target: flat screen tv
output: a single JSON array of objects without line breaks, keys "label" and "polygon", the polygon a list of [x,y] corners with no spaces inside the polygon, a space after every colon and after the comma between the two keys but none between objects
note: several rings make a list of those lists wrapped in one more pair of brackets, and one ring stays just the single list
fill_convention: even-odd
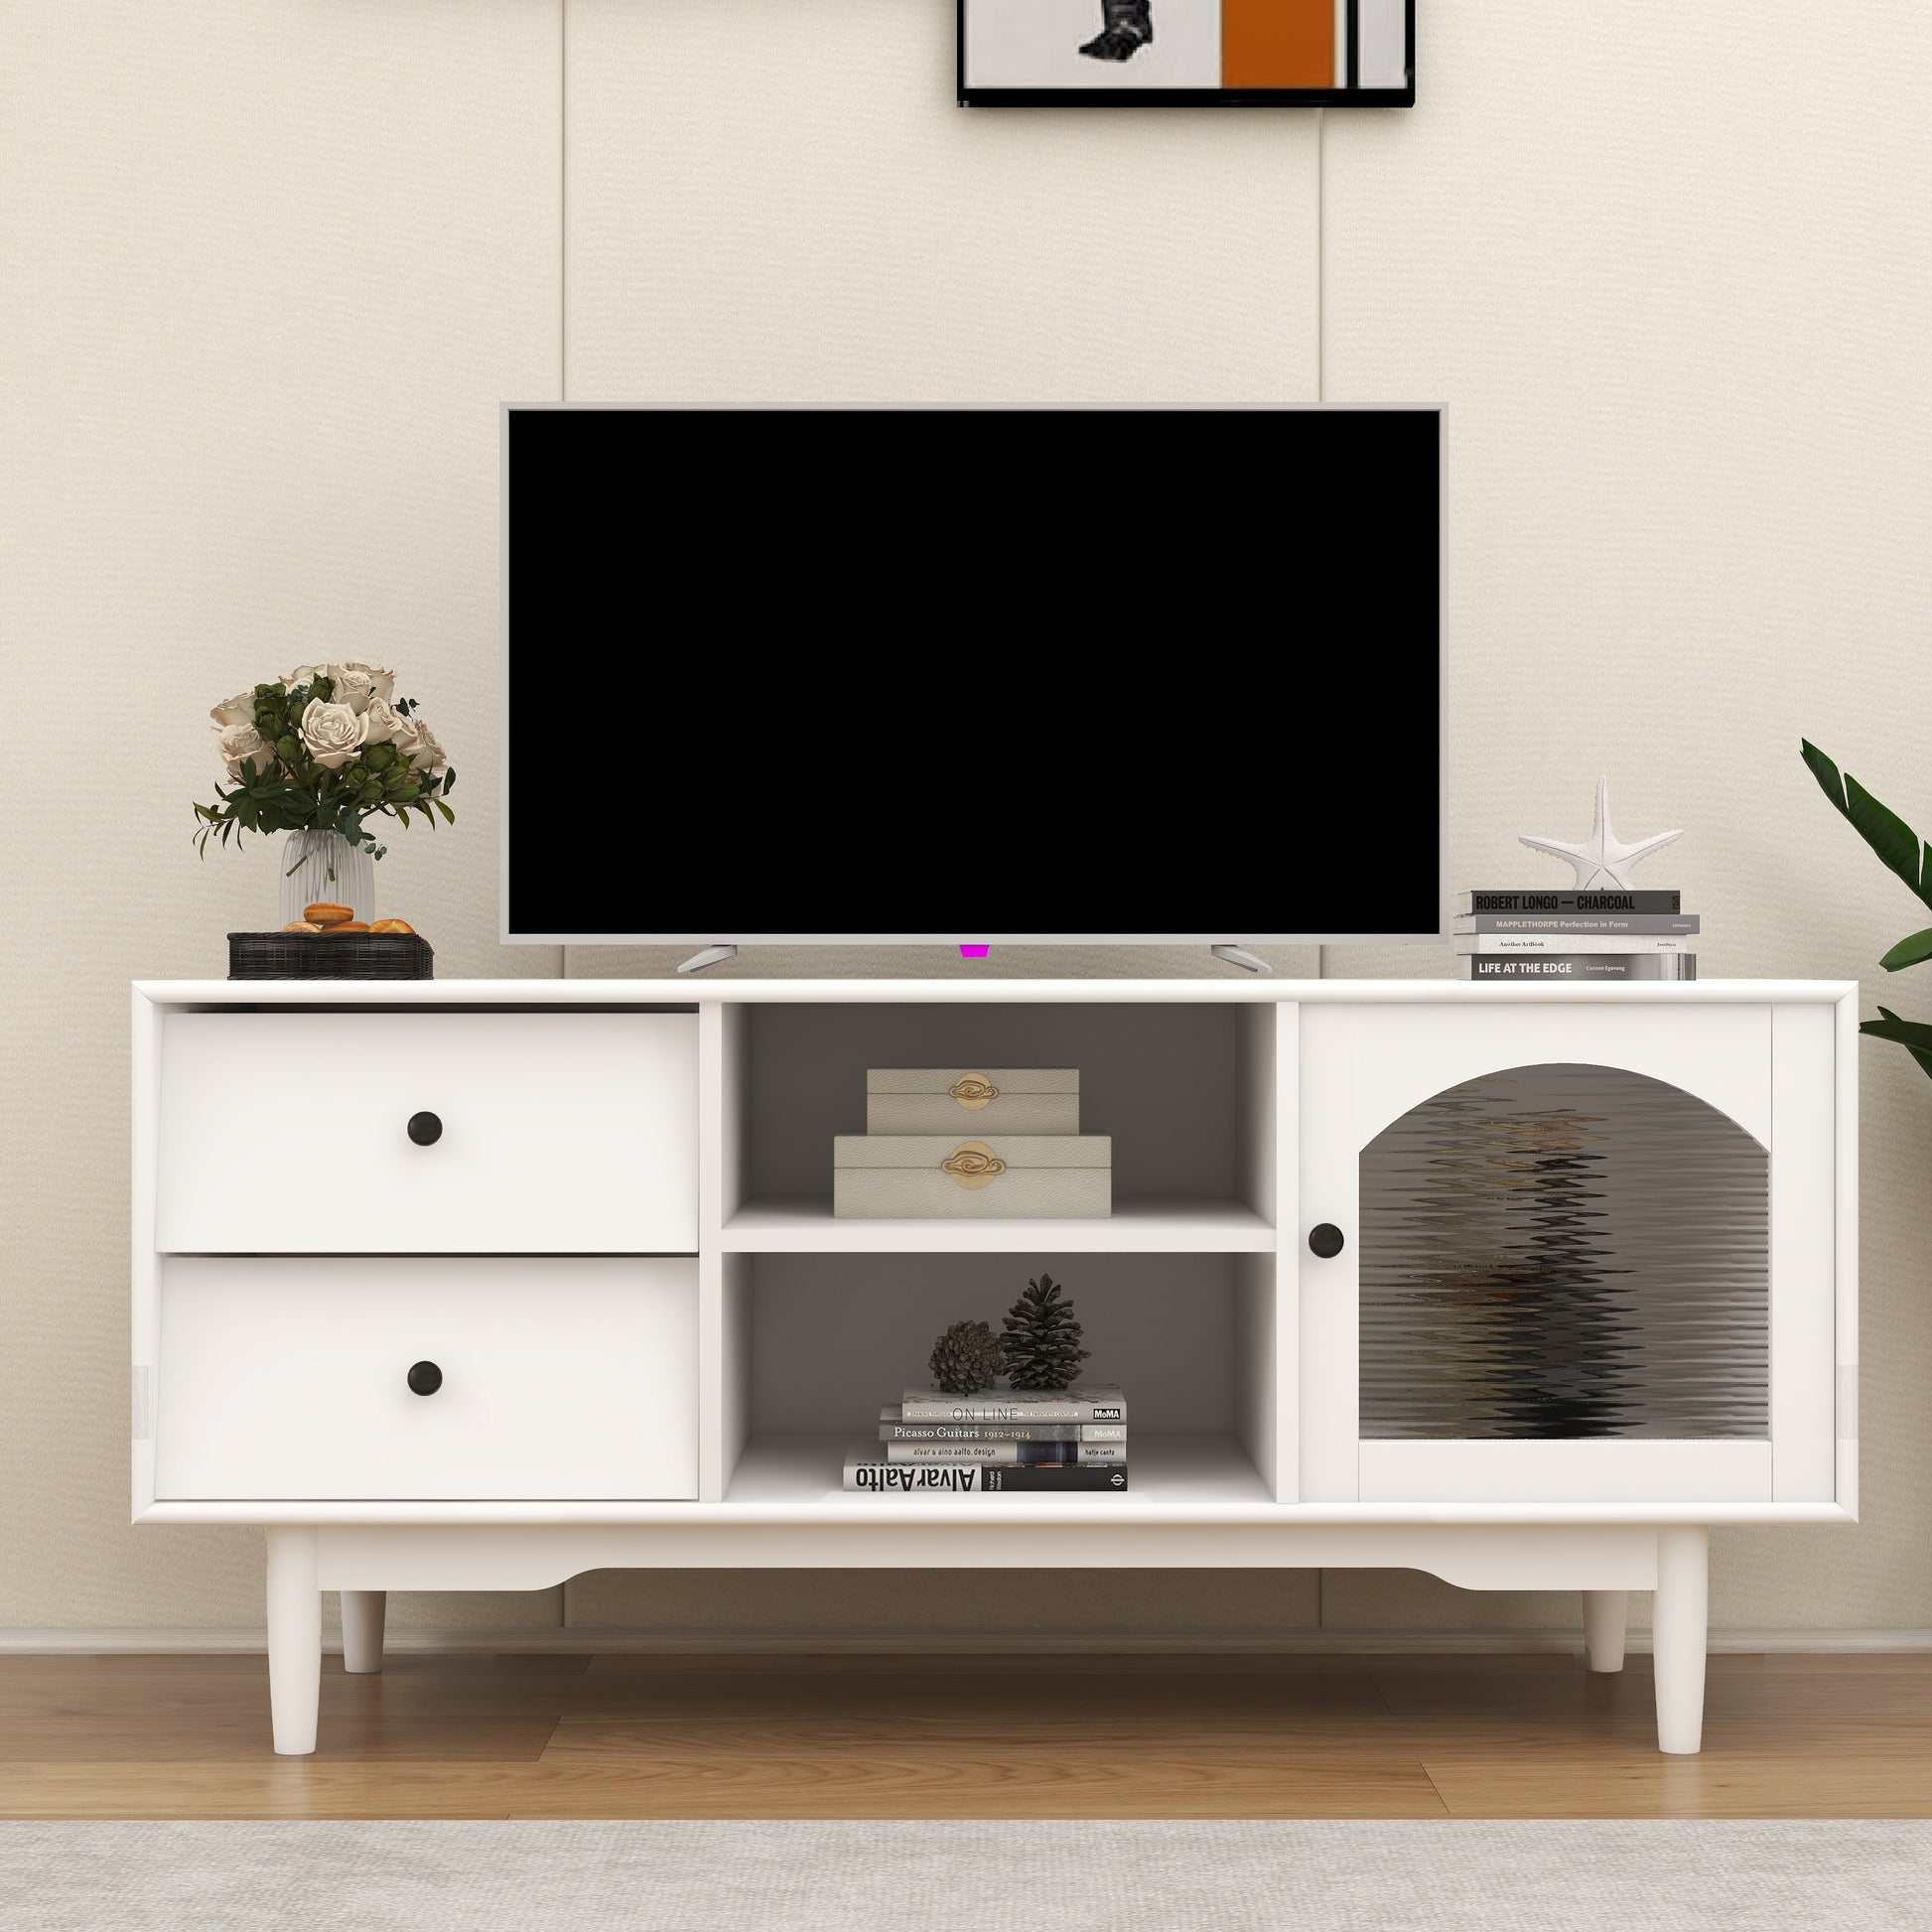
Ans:
[{"label": "flat screen tv", "polygon": [[722,944],[1336,943],[1439,939],[1444,931],[1439,412],[1415,408],[705,408],[533,405],[505,409],[503,435],[505,679],[502,926],[510,943]]}]

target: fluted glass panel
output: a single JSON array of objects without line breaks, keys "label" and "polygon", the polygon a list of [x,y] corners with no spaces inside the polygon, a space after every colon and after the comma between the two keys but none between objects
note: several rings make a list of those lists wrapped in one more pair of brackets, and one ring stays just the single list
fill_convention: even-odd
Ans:
[{"label": "fluted glass panel", "polygon": [[1497,1071],[1438,1093],[1380,1133],[1360,1155],[1360,1434],[1367,1439],[1764,1438],[1768,1433],[1768,1158],[1765,1148],[1724,1113],[1673,1086],[1617,1067],[1552,1063]]}]

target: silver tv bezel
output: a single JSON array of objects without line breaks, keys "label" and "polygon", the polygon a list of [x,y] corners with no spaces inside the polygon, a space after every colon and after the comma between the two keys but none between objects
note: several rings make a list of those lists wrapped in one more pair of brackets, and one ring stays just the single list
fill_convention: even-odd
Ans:
[{"label": "silver tv bezel", "polygon": [[[1444,511],[1444,444],[1438,424],[1438,640],[1437,927],[1427,931],[1353,933],[1321,930],[1271,933],[1254,931],[1090,933],[918,932],[516,932],[508,925],[511,802],[509,752],[509,585],[508,492],[509,425],[512,413],[541,411],[666,413],[795,410],[898,409],[911,407],[967,411],[992,405],[938,403],[913,405],[891,403],[824,404],[598,402],[540,401],[501,403],[499,414],[499,942],[505,945],[687,946],[734,945],[1145,945],[1213,946],[1445,944],[1450,936],[1448,906],[1448,733]],[[1275,413],[1393,411],[1445,415],[1441,403],[1369,402],[1289,402],[1216,405]],[[997,404],[1002,409],[1112,409],[1113,404]],[[1135,407],[1185,413],[1196,404],[1154,404]]]}]

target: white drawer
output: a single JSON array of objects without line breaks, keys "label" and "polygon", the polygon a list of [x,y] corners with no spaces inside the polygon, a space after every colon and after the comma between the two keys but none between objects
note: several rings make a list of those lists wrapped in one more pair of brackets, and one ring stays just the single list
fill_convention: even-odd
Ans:
[{"label": "white drawer", "polygon": [[[283,1258],[173,1256],[162,1262],[156,1427],[156,1492],[161,1499],[537,1500],[693,1498],[696,1494],[696,1261],[614,1257],[526,1258],[396,1257]],[[411,1390],[410,1370],[433,1362],[442,1380],[430,1395]]]},{"label": "white drawer", "polygon": [[[692,1253],[697,1247],[695,1014],[338,1013],[170,1013],[163,1024],[156,1244],[162,1252],[336,1253]],[[409,1127],[415,1116],[434,1116],[434,1143],[418,1146]]]}]

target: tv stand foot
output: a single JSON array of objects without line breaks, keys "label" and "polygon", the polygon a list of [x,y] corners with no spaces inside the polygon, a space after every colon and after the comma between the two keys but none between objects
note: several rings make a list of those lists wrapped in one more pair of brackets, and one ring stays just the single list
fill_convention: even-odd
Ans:
[{"label": "tv stand foot", "polygon": [[382,1671],[386,1594],[379,1590],[342,1590],[341,1602],[344,1669],[346,1674],[374,1674]]},{"label": "tv stand foot", "polygon": [[715,944],[704,949],[679,964],[675,970],[681,974],[695,972],[736,958],[740,949],[734,944]]},{"label": "tv stand foot", "polygon": [[1705,1527],[1665,1526],[1658,1531],[1658,1578],[1653,1603],[1653,1661],[1660,1751],[1670,1754],[1695,1754],[1700,1751],[1708,1634],[1708,1531]]},{"label": "tv stand foot", "polygon": [[1583,1595],[1584,1626],[1587,1669],[1598,1673],[1613,1673],[1623,1670],[1626,1644],[1627,1590],[1584,1590]]},{"label": "tv stand foot", "polygon": [[1210,949],[1213,957],[1255,973],[1271,973],[1272,969],[1266,961],[1241,947],[1231,944],[1215,944]]},{"label": "tv stand foot", "polygon": [[267,1642],[273,1750],[280,1755],[308,1755],[316,1750],[320,1687],[321,1641],[321,1591],[318,1578],[319,1536],[315,1527],[270,1525],[266,1532],[266,1594]]}]

